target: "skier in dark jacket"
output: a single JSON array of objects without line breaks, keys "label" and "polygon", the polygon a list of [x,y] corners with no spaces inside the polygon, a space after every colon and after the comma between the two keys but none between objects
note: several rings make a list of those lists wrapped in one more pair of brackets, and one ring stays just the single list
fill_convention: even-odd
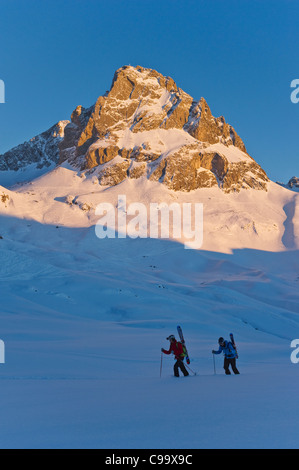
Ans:
[{"label": "skier in dark jacket", "polygon": [[170,347],[168,351],[161,347],[161,351],[165,354],[169,354],[173,353],[175,357],[176,361],[174,365],[174,375],[175,377],[179,377],[179,371],[178,369],[180,368],[184,376],[188,376],[189,374],[185,367],[183,363],[184,357],[184,353],[182,343],[178,342],[173,334],[166,338],[166,339],[170,341]]},{"label": "skier in dark jacket", "polygon": [[231,373],[229,369],[230,364],[232,369],[234,373],[235,374],[239,374],[239,372],[236,366],[236,361],[237,353],[232,343],[228,341],[224,340],[224,338],[220,337],[218,341],[219,345],[219,347],[218,351],[212,350],[213,355],[214,354],[220,354],[222,351],[224,355],[224,366],[225,374],[230,375]]}]

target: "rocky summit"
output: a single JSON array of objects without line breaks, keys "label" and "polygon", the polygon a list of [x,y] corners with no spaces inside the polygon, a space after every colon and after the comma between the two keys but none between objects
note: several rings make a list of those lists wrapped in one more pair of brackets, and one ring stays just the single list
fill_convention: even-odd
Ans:
[{"label": "rocky summit", "polygon": [[[135,179],[143,177],[153,181],[157,181],[176,191],[189,191],[197,189],[218,186],[225,192],[239,191],[243,188],[267,190],[268,177],[265,172],[247,152],[244,143],[233,127],[226,122],[223,116],[215,118],[204,98],[197,101],[178,87],[172,78],[166,77],[154,70],[137,66],[123,66],[115,72],[110,91],[99,97],[94,105],[87,109],[78,105],[71,115],[71,121],[62,121],[49,131],[49,146],[43,134],[42,145],[35,146],[40,140],[39,136],[32,142],[23,144],[0,156],[0,170],[17,169],[21,166],[33,163],[46,166],[50,160],[59,165],[67,163],[87,176],[91,174],[97,177],[102,186],[112,186],[120,183],[127,178]],[[58,125],[59,131],[53,131]]]},{"label": "rocky summit", "polygon": [[299,178],[295,176],[293,176],[288,182],[287,184],[281,183],[282,182],[278,182],[276,183],[286,188],[294,191],[299,192]]}]

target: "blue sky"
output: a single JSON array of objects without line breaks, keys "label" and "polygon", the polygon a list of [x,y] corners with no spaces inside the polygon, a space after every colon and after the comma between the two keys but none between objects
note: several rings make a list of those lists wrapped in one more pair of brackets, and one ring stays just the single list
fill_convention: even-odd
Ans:
[{"label": "blue sky", "polygon": [[299,122],[299,105],[291,102],[291,81],[299,77],[298,47],[299,41],[299,2],[295,0],[195,0],[108,0],[0,0],[0,79],[4,80],[6,88],[6,104],[0,104],[0,153],[44,131],[59,120],[68,119],[76,105],[89,106],[110,87],[114,72],[117,68],[128,64],[149,67],[173,78],[179,86],[196,99],[202,96],[206,99],[214,116],[224,115],[226,121],[233,125],[245,143],[248,151],[262,166],[272,180],[287,181],[293,175],[299,176],[298,126]]}]

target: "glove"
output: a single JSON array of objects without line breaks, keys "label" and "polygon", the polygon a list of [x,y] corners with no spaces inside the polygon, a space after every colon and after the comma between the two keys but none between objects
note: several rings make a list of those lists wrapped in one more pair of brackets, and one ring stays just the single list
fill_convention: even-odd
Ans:
[{"label": "glove", "polygon": [[164,348],[161,348],[161,352],[165,353],[163,352],[165,352]]},{"label": "glove", "polygon": [[212,350],[212,354],[215,354],[215,350]]}]

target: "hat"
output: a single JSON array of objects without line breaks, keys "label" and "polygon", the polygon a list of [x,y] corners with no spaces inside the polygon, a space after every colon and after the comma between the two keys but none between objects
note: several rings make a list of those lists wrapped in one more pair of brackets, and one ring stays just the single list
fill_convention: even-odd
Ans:
[{"label": "hat", "polygon": [[175,340],[175,336],[173,335],[171,335],[166,338],[166,339],[172,341],[170,340]]}]

